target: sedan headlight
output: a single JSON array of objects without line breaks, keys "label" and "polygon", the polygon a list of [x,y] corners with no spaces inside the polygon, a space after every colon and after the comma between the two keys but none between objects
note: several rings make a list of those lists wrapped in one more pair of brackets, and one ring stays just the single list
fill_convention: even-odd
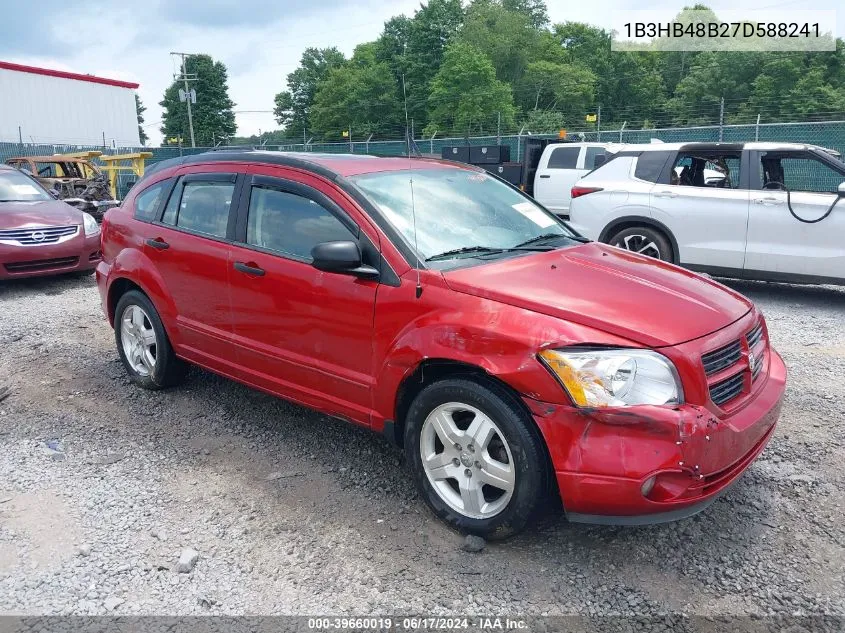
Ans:
[{"label": "sedan headlight", "polygon": [[93,216],[87,213],[83,213],[83,225],[85,236],[90,237],[96,235],[100,232],[100,228]]},{"label": "sedan headlight", "polygon": [[654,405],[677,404],[683,402],[683,390],[678,374],[673,364],[665,356],[649,350],[623,349],[563,349],[541,351],[539,356],[565,388],[575,404],[581,407],[617,407],[643,404]]}]

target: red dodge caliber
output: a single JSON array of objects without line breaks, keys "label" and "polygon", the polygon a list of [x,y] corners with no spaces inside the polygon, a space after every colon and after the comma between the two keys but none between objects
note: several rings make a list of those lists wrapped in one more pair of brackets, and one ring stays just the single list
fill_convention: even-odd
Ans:
[{"label": "red dodge caliber", "polygon": [[118,352],[133,382],[151,390],[178,383],[189,363],[380,432],[404,448],[421,494],[440,518],[460,530],[502,539],[519,531],[556,491],[570,521],[639,525],[681,518],[701,511],[740,476],[769,441],[780,412],[786,374],[784,362],[770,346],[764,317],[748,299],[713,281],[664,262],[586,240],[524,194],[476,168],[436,160],[261,152],[218,152],[160,162],[137,183],[122,206],[107,213],[103,226],[103,259],[95,269],[105,311],[114,329]]}]

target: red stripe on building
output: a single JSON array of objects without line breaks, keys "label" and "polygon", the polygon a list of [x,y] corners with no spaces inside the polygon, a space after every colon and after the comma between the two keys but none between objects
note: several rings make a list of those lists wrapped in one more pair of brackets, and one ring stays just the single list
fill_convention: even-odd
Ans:
[{"label": "red stripe on building", "polygon": [[131,89],[137,89],[139,84],[89,75],[36,67],[0,61],[0,69],[10,70],[14,71],[40,75],[107,85]]}]

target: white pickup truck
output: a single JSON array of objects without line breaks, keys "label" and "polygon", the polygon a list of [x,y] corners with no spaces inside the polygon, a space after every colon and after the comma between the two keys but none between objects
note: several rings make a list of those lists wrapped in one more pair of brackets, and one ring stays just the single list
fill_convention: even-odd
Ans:
[{"label": "white pickup truck", "polygon": [[570,142],[530,137],[524,140],[524,156],[521,162],[484,165],[479,165],[522,189],[555,214],[568,220],[572,186],[582,177],[603,163],[609,154],[618,151],[621,146],[616,144],[593,142]]}]

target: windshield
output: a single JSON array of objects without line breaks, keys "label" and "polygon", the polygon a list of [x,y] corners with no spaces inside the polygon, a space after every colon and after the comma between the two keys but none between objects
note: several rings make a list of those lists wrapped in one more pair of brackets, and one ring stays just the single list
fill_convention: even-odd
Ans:
[{"label": "windshield", "polygon": [[[469,257],[492,258],[513,252],[543,250],[581,243],[581,239],[554,216],[499,180],[484,173],[457,168],[446,167],[370,173],[348,178],[377,206],[387,219],[405,238],[410,245],[415,245],[422,261],[452,261]],[[411,179],[413,183],[413,218]]]},{"label": "windshield", "polygon": [[50,195],[35,181],[23,173],[13,169],[4,169],[0,171],[0,202],[41,201],[52,199]]}]

